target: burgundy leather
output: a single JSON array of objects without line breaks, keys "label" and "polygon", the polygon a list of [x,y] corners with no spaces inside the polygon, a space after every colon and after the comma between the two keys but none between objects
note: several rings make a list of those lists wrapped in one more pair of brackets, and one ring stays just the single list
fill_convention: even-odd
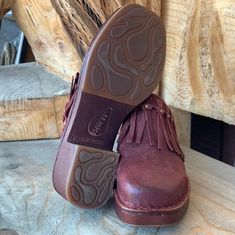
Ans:
[{"label": "burgundy leather", "polygon": [[68,102],[66,103],[64,112],[63,116],[63,120],[64,126],[66,125],[68,118],[70,110],[73,104],[75,99],[75,95],[77,90],[79,86],[78,84],[79,80],[79,73],[76,73],[75,77],[72,77],[71,87],[70,90],[70,94]]},{"label": "burgundy leather", "polygon": [[170,110],[165,103],[159,96],[151,95],[144,103],[135,109],[126,121],[121,130],[118,149],[121,157],[117,172],[117,184],[116,193],[124,206],[133,210],[143,211],[148,212],[162,210],[169,210],[182,202],[188,197],[189,185],[188,178],[185,171],[183,154],[178,144],[174,121]]},{"label": "burgundy leather", "polygon": [[[84,58],[79,80],[77,75],[75,80],[72,84],[70,99],[65,109],[64,120],[64,130],[61,139],[61,143],[56,158],[53,170],[53,181],[56,191],[66,199],[78,206],[85,208],[94,208],[104,205],[110,197],[113,189],[116,174],[116,170],[119,157],[117,153],[112,152],[113,146],[116,136],[121,124],[130,112],[148,97],[156,87],[161,77],[165,59],[165,51],[166,45],[165,30],[159,16],[140,5],[134,4],[127,4],[115,12],[101,28],[92,42]],[[85,171],[90,171],[88,165],[92,165],[92,169],[96,172],[100,169],[106,173],[100,175],[106,180],[101,182],[98,178],[90,180]],[[106,161],[106,157],[112,157],[113,161],[109,164]],[[89,160],[84,160],[84,156],[97,162],[94,164]],[[97,156],[102,159],[102,165],[96,158]],[[108,177],[104,177],[107,172]]]}]

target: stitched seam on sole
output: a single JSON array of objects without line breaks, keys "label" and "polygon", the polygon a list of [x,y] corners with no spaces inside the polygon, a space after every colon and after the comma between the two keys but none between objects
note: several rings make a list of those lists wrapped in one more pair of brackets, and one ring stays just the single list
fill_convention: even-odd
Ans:
[{"label": "stitched seam on sole", "polygon": [[154,207],[146,207],[136,206],[132,204],[128,203],[124,203],[118,195],[117,195],[119,200],[121,201],[123,205],[129,208],[134,209],[143,209],[153,211],[159,209],[169,209],[171,207],[176,206],[181,203],[182,203],[183,199],[185,199],[188,194],[189,196],[190,186],[189,181],[188,183],[188,189],[179,200],[177,200],[174,204],[170,204],[166,206],[160,207],[161,206],[157,207],[157,206],[153,208]]}]

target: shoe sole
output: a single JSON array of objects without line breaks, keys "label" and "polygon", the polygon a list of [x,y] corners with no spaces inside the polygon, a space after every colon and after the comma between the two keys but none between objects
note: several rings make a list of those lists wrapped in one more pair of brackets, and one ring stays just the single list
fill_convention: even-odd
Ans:
[{"label": "shoe sole", "polygon": [[163,209],[158,211],[143,211],[143,209],[134,210],[125,206],[120,199],[117,193],[115,191],[114,194],[114,205],[116,213],[120,220],[127,224],[131,225],[146,226],[153,226],[162,227],[171,225],[176,223],[182,219],[186,212],[188,207],[189,201],[189,190],[188,193],[184,199],[180,204],[176,206],[172,209],[168,208],[164,211]]},{"label": "shoe sole", "polygon": [[[63,156],[63,154],[58,154],[54,165],[53,176],[53,181],[56,191],[69,201],[80,207],[89,208],[99,207],[105,204],[111,196],[116,173],[119,155],[111,151],[118,131],[123,121],[130,112],[147,98],[157,86],[161,76],[164,64],[165,56],[165,47],[166,43],[164,27],[160,19],[157,15],[143,7],[136,4],[130,4],[116,11],[106,22],[93,40],[89,49],[85,56],[79,79],[79,88],[68,118],[68,123],[62,137],[61,143],[66,140],[70,143],[75,144],[76,148],[70,156]],[[61,145],[59,151],[63,151]]]}]

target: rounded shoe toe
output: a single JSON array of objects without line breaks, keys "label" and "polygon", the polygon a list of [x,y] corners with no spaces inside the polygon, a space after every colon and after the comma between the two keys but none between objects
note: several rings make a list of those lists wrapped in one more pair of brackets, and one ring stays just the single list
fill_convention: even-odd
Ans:
[{"label": "rounded shoe toe", "polygon": [[173,207],[183,201],[188,191],[188,179],[186,175],[184,165],[181,159],[175,157],[170,161],[164,160],[164,159],[158,162],[149,160],[147,161],[143,160],[139,161],[135,161],[131,160],[131,164],[128,164],[128,160],[123,162],[119,165],[117,183],[117,192],[119,197],[125,206],[135,209],[139,209],[154,210],[168,208]]}]

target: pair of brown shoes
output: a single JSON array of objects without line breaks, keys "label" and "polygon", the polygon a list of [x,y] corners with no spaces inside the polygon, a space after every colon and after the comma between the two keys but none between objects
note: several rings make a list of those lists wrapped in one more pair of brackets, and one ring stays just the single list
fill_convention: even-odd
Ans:
[{"label": "pair of brown shoes", "polygon": [[[72,84],[70,99],[65,108],[64,121],[65,125],[53,172],[53,181],[56,191],[66,199],[77,206],[85,208],[93,208],[103,206],[113,194],[115,203],[115,210],[120,219],[126,223],[140,225],[163,225],[175,223],[183,216],[188,206],[189,190],[189,183],[185,171],[183,154],[178,143],[174,121],[170,110],[161,98],[151,94],[156,87],[162,74],[165,57],[165,32],[163,24],[157,15],[141,6],[134,4],[130,4],[116,11],[102,27],[92,42],[84,60],[80,75],[77,74]],[[118,153],[112,151],[115,139],[122,123],[123,123],[118,140]]]}]

